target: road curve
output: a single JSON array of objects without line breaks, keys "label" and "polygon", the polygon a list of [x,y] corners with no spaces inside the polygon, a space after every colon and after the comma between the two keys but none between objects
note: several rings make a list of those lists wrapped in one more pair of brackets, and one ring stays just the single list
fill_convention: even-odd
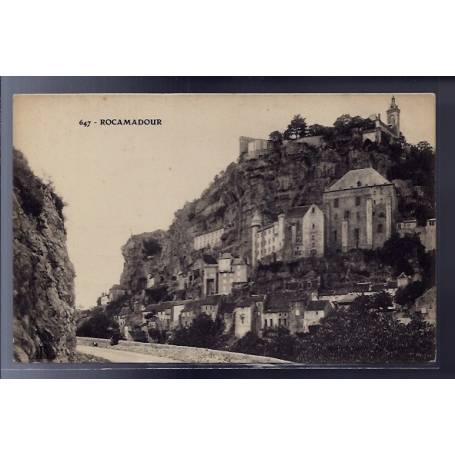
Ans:
[{"label": "road curve", "polygon": [[77,345],[77,352],[102,358],[114,363],[182,363],[180,361],[166,357],[128,351],[83,345]]}]

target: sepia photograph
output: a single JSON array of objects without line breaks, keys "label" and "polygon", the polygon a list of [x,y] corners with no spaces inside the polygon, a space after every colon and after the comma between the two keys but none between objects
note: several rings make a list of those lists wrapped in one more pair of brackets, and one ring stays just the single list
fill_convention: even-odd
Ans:
[{"label": "sepia photograph", "polygon": [[436,98],[433,93],[87,94],[15,94],[13,101],[13,359],[17,363],[237,364],[270,367],[294,365],[381,367],[432,365],[437,360],[437,278],[434,265],[437,245],[436,168]]}]

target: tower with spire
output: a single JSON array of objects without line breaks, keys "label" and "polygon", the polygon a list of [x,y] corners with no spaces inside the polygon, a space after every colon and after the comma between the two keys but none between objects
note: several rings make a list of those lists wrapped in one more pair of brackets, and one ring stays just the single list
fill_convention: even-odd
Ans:
[{"label": "tower with spire", "polygon": [[387,111],[387,122],[388,126],[392,129],[393,133],[398,137],[400,134],[400,110],[397,104],[396,103],[395,98],[396,97],[392,96],[391,103],[389,108]]}]

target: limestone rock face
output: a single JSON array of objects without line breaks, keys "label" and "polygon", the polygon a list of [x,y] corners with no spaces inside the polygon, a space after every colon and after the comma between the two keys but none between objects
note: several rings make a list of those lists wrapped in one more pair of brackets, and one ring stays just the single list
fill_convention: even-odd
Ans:
[{"label": "limestone rock face", "polygon": [[[174,219],[168,230],[141,234],[132,236],[122,249],[125,260],[125,264],[120,284],[134,295],[143,290],[147,272],[157,276],[162,284],[171,290],[179,273],[186,274],[203,252],[194,250],[193,245],[194,236],[224,227],[221,245],[205,252],[216,257],[220,250],[229,251],[235,255],[246,258],[250,257],[251,241],[251,220],[256,209],[261,213],[265,224],[276,220],[279,214],[293,207],[312,203],[321,204],[323,191],[352,168],[374,167],[385,176],[391,164],[388,154],[349,143],[344,146],[315,146],[299,145],[300,149],[292,154],[289,146],[274,150],[254,160],[241,160],[231,164],[212,181],[198,199],[187,203],[175,213]],[[153,238],[160,244],[160,251],[144,252],[144,242]]]},{"label": "limestone rock face", "polygon": [[13,295],[13,320],[14,360],[21,362],[46,361],[66,362],[72,360],[76,343],[74,313],[74,270],[67,253],[62,201],[55,193],[50,185],[45,184],[32,173],[22,153],[14,150],[13,217],[14,286]]}]

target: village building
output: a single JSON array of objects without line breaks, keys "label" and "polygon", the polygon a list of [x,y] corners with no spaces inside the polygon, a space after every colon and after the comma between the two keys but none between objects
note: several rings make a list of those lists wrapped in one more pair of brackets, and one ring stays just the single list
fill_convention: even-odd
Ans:
[{"label": "village building", "polygon": [[111,302],[115,301],[126,294],[126,290],[121,286],[117,284],[114,284],[109,291],[109,301]]},{"label": "village building", "polygon": [[370,117],[374,122],[374,128],[362,131],[362,139],[364,142],[368,140],[372,142],[380,143],[384,135],[393,141],[394,141],[400,138],[400,110],[396,102],[395,97],[392,97],[390,106],[387,111],[387,123],[384,123],[381,119],[381,115],[377,114]]},{"label": "village building", "polygon": [[395,219],[397,207],[396,191],[394,185],[386,179],[373,168],[350,170],[341,178],[328,188],[323,194],[323,200],[326,225],[326,244],[329,250],[336,252],[346,252],[352,249],[375,249],[383,246],[384,242],[390,238],[395,225]]},{"label": "village building", "polygon": [[333,310],[332,306],[329,302],[324,300],[318,301],[311,301],[306,308],[304,312],[303,327],[303,332],[309,332],[315,327],[320,325],[320,320],[328,316]]},{"label": "village building", "polygon": [[197,301],[188,301],[190,302],[186,303],[183,309],[180,313],[180,326],[184,328],[187,328],[191,326],[199,313],[199,306]]},{"label": "village building", "polygon": [[248,264],[241,258],[235,258],[229,253],[223,253],[218,260],[218,293],[222,295],[228,295],[232,293],[233,285],[238,284],[248,283]]},{"label": "village building", "polygon": [[249,332],[257,333],[260,322],[260,312],[258,309],[259,304],[263,303],[263,297],[257,296],[253,296],[242,298],[237,301],[233,312],[234,334],[238,339],[244,336]]},{"label": "village building", "polygon": [[425,226],[418,226],[415,219],[404,220],[397,223],[397,232],[401,238],[407,235],[413,235],[417,234],[422,244],[425,248],[426,252],[432,251],[436,249],[436,218],[428,219]]},{"label": "village building", "polygon": [[324,257],[324,215],[321,209],[315,204],[292,208],[286,213],[285,220],[285,236],[284,245],[286,252],[287,259],[303,257]]},{"label": "village building", "polygon": [[99,298],[97,303],[99,307],[100,306],[105,306],[110,302],[109,293],[105,292],[103,292]]},{"label": "village building", "polygon": [[194,250],[200,250],[208,247],[211,248],[221,245],[221,238],[224,232],[224,227],[216,230],[195,236],[193,242],[193,246]]},{"label": "village building", "polygon": [[218,293],[218,266],[215,262],[215,264],[204,264],[203,271],[203,296],[209,296],[214,295]]},{"label": "village building", "polygon": [[239,154],[240,160],[249,160],[256,159],[266,154],[273,149],[273,142],[270,140],[254,138],[242,136],[239,139]]},{"label": "village building", "polygon": [[397,277],[397,287],[399,288],[403,288],[407,286],[410,283],[411,279],[410,277],[403,272]]},{"label": "village building", "polygon": [[262,219],[259,213],[255,212],[251,223],[252,233],[252,264],[253,268],[257,265],[258,261],[266,257],[273,257],[274,260],[281,260],[284,238],[285,218],[285,214],[280,214],[277,221],[264,226],[262,226]]},{"label": "village building", "polygon": [[421,314],[425,321],[431,324],[436,324],[436,287],[433,287],[428,290],[421,296],[416,299],[415,304],[415,311]]}]

